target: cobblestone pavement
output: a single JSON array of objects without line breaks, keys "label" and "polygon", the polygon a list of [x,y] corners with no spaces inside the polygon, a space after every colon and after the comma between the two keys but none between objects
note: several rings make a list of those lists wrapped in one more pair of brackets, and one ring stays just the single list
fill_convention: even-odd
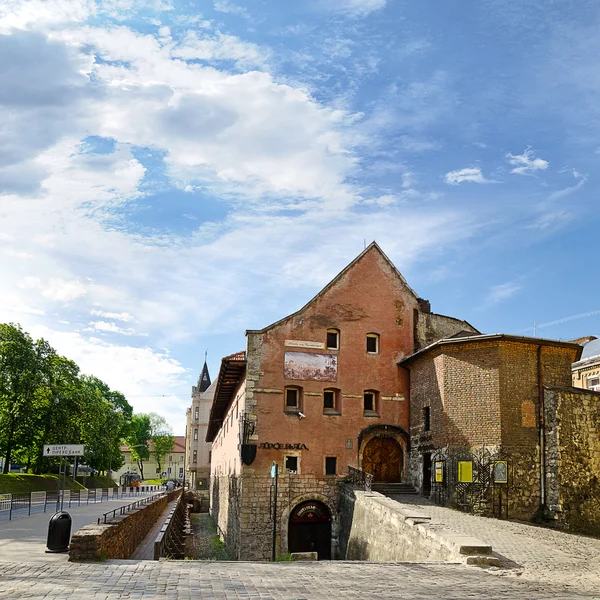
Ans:
[{"label": "cobblestone pavement", "polygon": [[529,524],[474,516],[450,509],[437,506],[419,496],[390,496],[403,504],[418,505],[423,514],[431,516],[431,527],[438,526],[475,537],[490,544],[506,570],[498,572],[507,575],[517,575],[524,580],[549,583],[554,586],[559,586],[567,591],[597,593],[600,597],[600,539],[567,533]]},{"label": "cobblestone pavement", "polygon": [[391,599],[451,599],[455,600],[492,599],[526,600],[596,598],[600,596],[565,593],[544,584],[534,584],[516,579],[497,577],[479,568],[445,564],[384,564],[337,562],[301,563],[203,563],[183,561],[108,561],[104,563],[0,563],[0,599],[89,600],[139,599],[170,600],[214,599],[309,600],[334,599],[370,600]]}]

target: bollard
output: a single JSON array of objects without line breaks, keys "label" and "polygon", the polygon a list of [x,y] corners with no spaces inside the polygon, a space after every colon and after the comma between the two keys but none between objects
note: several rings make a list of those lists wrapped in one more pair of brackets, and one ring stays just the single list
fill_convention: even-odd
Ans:
[{"label": "bollard", "polygon": [[52,553],[67,552],[69,546],[72,521],[71,516],[66,511],[61,511],[54,514],[50,519],[49,524],[47,542],[47,548],[46,552]]}]

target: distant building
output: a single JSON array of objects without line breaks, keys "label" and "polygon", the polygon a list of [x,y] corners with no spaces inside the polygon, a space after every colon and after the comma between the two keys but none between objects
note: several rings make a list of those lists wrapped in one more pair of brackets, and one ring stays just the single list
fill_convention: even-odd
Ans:
[{"label": "distant building", "polygon": [[572,376],[573,386],[576,387],[600,392],[600,340],[594,336],[590,336],[581,340],[574,340],[583,346],[583,351],[580,359],[572,365]]},{"label": "distant building", "polygon": [[[149,460],[143,462],[144,476],[144,480],[159,479],[174,479],[183,481],[185,463],[184,459],[185,451],[185,436],[175,436],[175,444],[171,453],[167,454],[164,458],[160,469],[152,452]],[[117,471],[112,471],[112,479],[118,483],[122,475],[129,472],[141,475],[137,462],[133,457],[130,448],[125,444],[121,444],[121,452],[125,462],[123,466]],[[150,442],[150,448],[152,451],[152,443]]]},{"label": "distant building", "polygon": [[186,412],[186,465],[188,484],[191,489],[208,489],[210,472],[210,456],[211,444],[205,441],[211,406],[213,401],[216,383],[212,383],[207,365],[205,361],[196,386],[192,386],[192,403]]},{"label": "distant building", "polygon": [[261,330],[247,332],[247,350],[223,358],[215,392],[206,439],[212,443],[211,480],[211,514],[233,557],[245,560],[269,560],[272,549],[272,526],[271,467],[279,465],[276,553],[316,550],[320,558],[336,558],[338,528],[337,509],[339,481],[348,474],[348,467],[364,469],[379,481],[406,482],[409,472],[409,372],[397,366],[398,361],[437,340],[460,332],[479,333],[465,321],[431,313],[429,303],[419,298],[377,244],[373,243],[307,304],[297,312]]}]

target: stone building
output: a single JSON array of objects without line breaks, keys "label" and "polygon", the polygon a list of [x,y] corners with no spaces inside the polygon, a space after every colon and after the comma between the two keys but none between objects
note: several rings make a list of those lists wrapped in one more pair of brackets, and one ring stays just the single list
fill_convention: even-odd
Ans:
[{"label": "stone building", "polygon": [[[478,503],[477,512],[493,515],[498,498],[512,518],[528,519],[537,516],[556,520],[567,528],[585,530],[600,529],[600,395],[571,388],[571,364],[579,358],[582,348],[576,343],[500,334],[463,336],[441,340],[402,360],[399,365],[410,369],[411,438],[410,479],[424,495],[443,493],[447,495],[443,500],[452,505]],[[458,462],[471,463],[467,476],[461,479],[458,472]],[[496,464],[507,478],[494,482]]]},{"label": "stone building", "polygon": [[212,383],[207,365],[206,359],[196,385],[192,387],[191,405],[186,411],[186,469],[188,486],[192,489],[209,489],[208,485],[210,473],[210,456],[211,444],[205,441],[211,407],[217,382]]},{"label": "stone building", "polygon": [[[429,303],[419,298],[379,247],[374,242],[309,302],[297,312],[261,330],[247,331],[247,350],[224,358],[217,381],[206,439],[212,443],[211,482],[211,514],[233,557],[246,560],[269,559],[273,550],[277,555],[292,551],[317,551],[320,558],[336,558],[338,531],[337,508],[339,480],[347,474],[350,466],[372,473],[376,481],[402,482],[409,477],[409,370],[397,366],[398,361],[439,339],[461,332],[479,333],[465,321],[431,313]],[[273,549],[273,481],[269,473],[275,463],[278,467],[277,511],[275,521],[275,545]]]},{"label": "stone building", "polygon": [[582,343],[583,349],[582,354],[580,359],[572,365],[572,371],[573,387],[588,389],[594,391],[600,391],[600,340],[593,336],[575,341]]}]

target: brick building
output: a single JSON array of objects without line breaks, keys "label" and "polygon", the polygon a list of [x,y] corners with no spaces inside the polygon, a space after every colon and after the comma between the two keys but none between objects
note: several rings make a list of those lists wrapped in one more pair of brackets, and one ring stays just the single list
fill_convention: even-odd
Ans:
[{"label": "brick building", "polygon": [[[496,334],[464,336],[441,340],[402,360],[399,365],[410,369],[411,438],[410,479],[422,493],[444,491],[453,484],[454,497],[445,498],[450,505],[460,505],[460,494],[469,491],[469,478],[480,493],[478,511],[484,514],[493,514],[493,481],[490,477],[491,464],[505,464],[509,471],[507,481],[496,487],[502,493],[511,518],[529,519],[536,515],[555,520],[568,529],[600,532],[600,394],[571,388],[571,364],[579,358],[582,348],[576,343]],[[458,461],[475,458],[472,473],[460,482],[456,467]],[[484,449],[501,460],[478,464],[475,449]],[[431,472],[439,465],[439,473]]]},{"label": "brick building", "polygon": [[216,383],[212,383],[207,365],[206,359],[196,385],[192,387],[191,405],[186,412],[186,468],[188,484],[191,489],[208,489],[208,484],[210,472],[210,454],[211,444],[205,441],[210,411],[213,401]]},{"label": "brick building", "polygon": [[261,330],[247,331],[247,350],[224,358],[216,385],[206,440],[212,443],[211,482],[211,513],[229,550],[239,559],[269,559],[272,551],[272,505],[270,469],[274,463],[279,467],[275,553],[316,550],[321,558],[336,558],[338,481],[347,474],[348,467],[362,468],[381,481],[406,481],[409,476],[409,370],[396,366],[401,359],[438,340],[460,332],[479,333],[465,321],[431,313],[429,303],[419,298],[378,246],[374,242],[306,305],[297,312]]}]

